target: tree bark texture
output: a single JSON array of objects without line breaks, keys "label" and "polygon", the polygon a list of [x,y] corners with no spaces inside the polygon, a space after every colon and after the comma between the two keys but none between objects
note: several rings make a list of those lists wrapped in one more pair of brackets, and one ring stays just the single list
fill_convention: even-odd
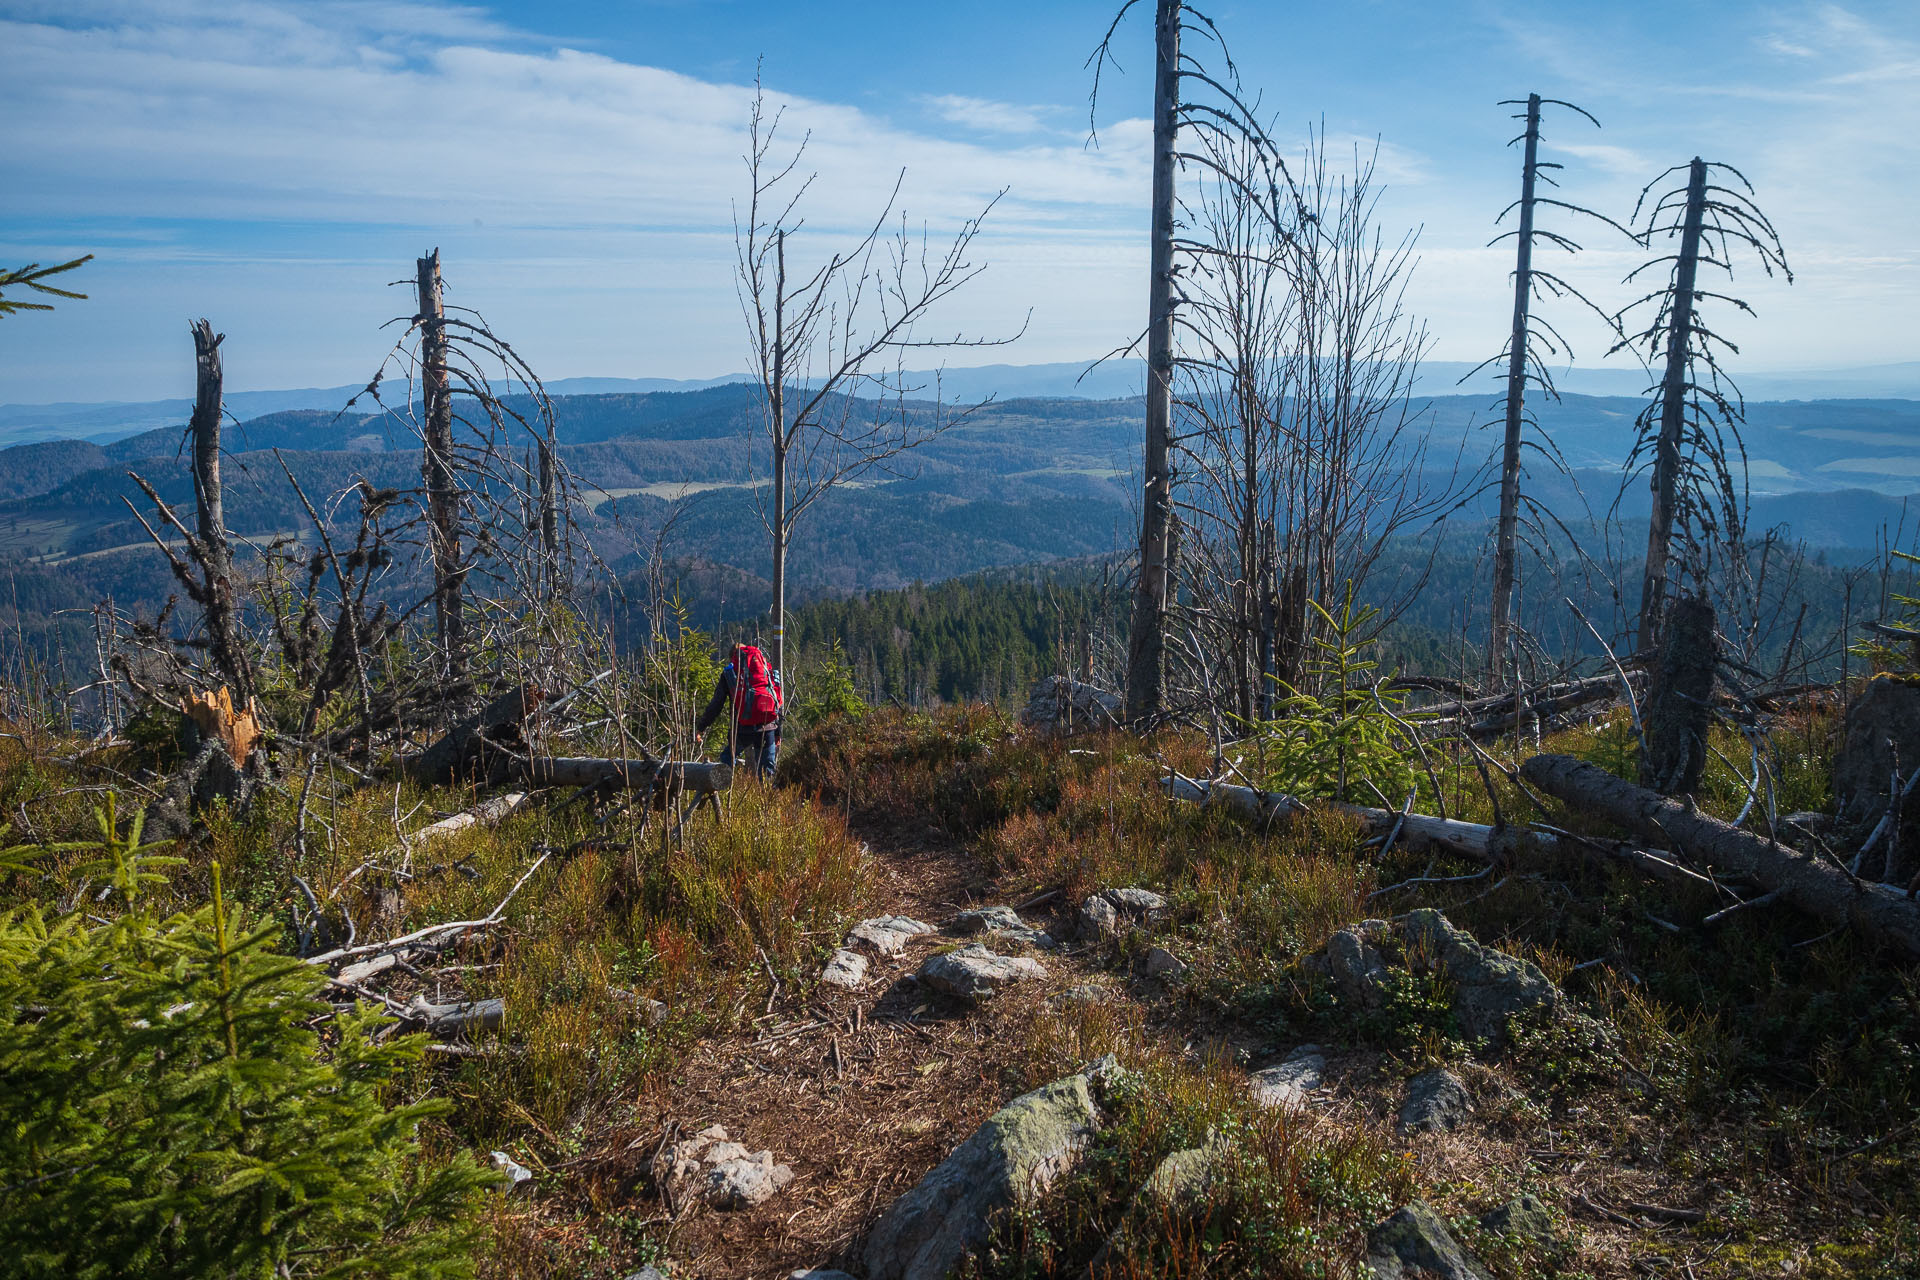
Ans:
[{"label": "tree bark texture", "polygon": [[1524,420],[1532,272],[1531,263],[1535,207],[1536,165],[1540,126],[1540,96],[1532,93],[1527,102],[1525,144],[1506,396],[1506,413],[1488,650],[1489,665],[1497,688],[1504,674],[1512,605],[1516,581],[1516,555],[1522,432]]},{"label": "tree bark texture", "polygon": [[417,303],[421,336],[421,370],[424,449],[422,471],[427,492],[430,551],[433,566],[436,639],[444,654],[450,677],[456,681],[464,677],[466,667],[458,492],[455,480],[450,378],[439,254],[437,249],[417,260]]},{"label": "tree bark texture", "polygon": [[403,774],[420,785],[446,785],[457,781],[494,780],[501,751],[525,750],[524,723],[543,702],[542,691],[528,684],[501,694],[478,712],[459,723],[417,755],[403,759],[400,766]]},{"label": "tree bark texture", "polygon": [[1641,652],[1651,652],[1659,641],[1668,582],[1671,543],[1676,514],[1681,466],[1680,448],[1686,419],[1697,272],[1706,197],[1706,163],[1697,157],[1692,161],[1681,241],[1669,303],[1667,352],[1661,391],[1661,419],[1652,472],[1653,503],[1643,581],[1638,641]]},{"label": "tree bark texture", "polygon": [[1643,716],[1644,753],[1640,763],[1640,784],[1663,794],[1688,794],[1698,790],[1706,761],[1708,735],[1711,729],[1713,688],[1718,656],[1714,610],[1702,597],[1689,594],[1674,601],[1661,632],[1660,647]]},{"label": "tree bark texture", "polygon": [[1677,850],[1725,874],[1737,875],[1781,896],[1790,905],[1835,925],[1845,925],[1920,957],[1920,903],[1895,889],[1851,879],[1832,863],[1704,815],[1691,807],[1616,777],[1594,765],[1565,755],[1540,755],[1521,764],[1523,780],[1579,810],[1620,825],[1647,838],[1673,842]]},{"label": "tree bark texture", "polygon": [[245,710],[254,694],[251,664],[247,658],[233,579],[233,560],[225,526],[220,457],[223,408],[223,368],[219,347],[225,335],[215,335],[204,317],[191,325],[196,357],[196,398],[190,422],[194,489],[196,500],[198,549],[206,579],[206,598],[203,603],[212,657],[232,692],[234,705]]},{"label": "tree bark texture", "polygon": [[1158,0],[1156,8],[1156,58],[1145,442],[1143,463],[1144,483],[1138,572],[1130,631],[1126,714],[1131,721],[1158,714],[1164,701],[1164,637],[1172,499],[1170,458],[1173,361],[1173,279],[1174,183],[1179,83],[1179,46],[1182,0]]}]

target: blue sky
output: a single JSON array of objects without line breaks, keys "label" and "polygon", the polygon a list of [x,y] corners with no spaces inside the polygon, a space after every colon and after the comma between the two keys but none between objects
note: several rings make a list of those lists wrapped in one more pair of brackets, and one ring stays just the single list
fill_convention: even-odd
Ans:
[{"label": "blue sky", "polygon": [[[230,386],[247,390],[364,380],[386,349],[380,323],[409,308],[393,282],[427,246],[442,247],[454,300],[481,309],[546,375],[709,377],[744,367],[744,335],[732,283],[731,202],[742,193],[742,129],[756,56],[793,129],[810,128],[814,187],[802,255],[828,252],[877,207],[903,165],[907,214],[940,232],[1007,187],[981,248],[992,269],[940,317],[940,328],[1005,333],[1032,311],[1027,337],[993,357],[1021,363],[1089,358],[1132,336],[1143,308],[1149,20],[1141,11],[1120,32],[1124,74],[1107,81],[1100,150],[1086,149],[1087,54],[1112,13],[1110,4],[570,3],[479,5],[313,0],[0,0],[1,126],[9,176],[0,203],[0,262],[96,253],[80,283],[92,300],[0,322],[0,402],[150,398],[191,393],[187,317],[206,314],[226,333]],[[1918,359],[1920,104],[1920,5],[1634,3],[1547,6],[1375,3],[1315,6],[1230,0],[1208,9],[1229,37],[1244,79],[1289,137],[1320,120],[1339,145],[1381,146],[1382,226],[1420,229],[1420,258],[1408,304],[1430,324],[1436,359],[1475,359],[1498,348],[1508,303],[1505,252],[1483,247],[1518,178],[1501,99],[1534,90],[1582,103],[1607,127],[1549,118],[1548,147],[1572,194],[1623,218],[1642,182],[1697,153],[1742,166],[1780,228],[1798,280],[1791,288],[1743,270],[1738,284],[1761,314],[1729,324],[1750,370],[1818,368]],[[1601,300],[1624,301],[1634,251],[1592,235],[1593,250],[1565,269]],[[1582,358],[1598,359],[1601,334],[1567,315]]]}]

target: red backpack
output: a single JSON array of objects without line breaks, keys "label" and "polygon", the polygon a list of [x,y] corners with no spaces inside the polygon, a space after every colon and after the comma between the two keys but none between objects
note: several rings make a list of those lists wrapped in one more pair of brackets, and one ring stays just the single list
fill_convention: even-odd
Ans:
[{"label": "red backpack", "polygon": [[760,648],[752,645],[738,645],[735,650],[734,664],[735,682],[733,697],[736,724],[747,727],[764,727],[778,721],[783,708],[783,698],[779,687],[773,680],[768,661]]}]

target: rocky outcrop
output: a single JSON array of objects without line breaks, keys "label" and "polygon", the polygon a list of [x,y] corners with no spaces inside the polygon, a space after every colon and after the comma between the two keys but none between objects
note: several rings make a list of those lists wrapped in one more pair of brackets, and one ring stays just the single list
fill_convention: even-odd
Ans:
[{"label": "rocky outcrop", "polygon": [[1463,1081],[1445,1068],[1432,1068],[1408,1080],[1406,1095],[1398,1115],[1398,1129],[1401,1134],[1452,1131],[1469,1117],[1472,1107],[1471,1098]]},{"label": "rocky outcrop", "polygon": [[1379,1007],[1395,967],[1421,974],[1443,974],[1452,997],[1452,1011],[1465,1038],[1497,1046],[1506,1040],[1508,1022],[1514,1017],[1562,1009],[1565,997],[1538,967],[1527,961],[1481,944],[1468,933],[1455,927],[1437,910],[1423,909],[1411,912],[1399,926],[1384,921],[1366,920],[1334,933],[1323,950],[1305,961],[1305,968],[1324,977],[1342,999],[1362,1008]]},{"label": "rocky outcrop", "polygon": [[987,1240],[996,1218],[1007,1211],[1032,1204],[1073,1168],[1103,1122],[1096,1099],[1114,1075],[1109,1064],[1097,1064],[1105,1074],[1093,1070],[1060,1080],[1015,1099],[992,1116],[935,1169],[885,1211],[870,1232],[862,1255],[869,1280],[943,1280]]},{"label": "rocky outcrop", "polygon": [[1297,1047],[1281,1063],[1252,1073],[1249,1079],[1250,1093],[1255,1103],[1263,1108],[1302,1107],[1308,1103],[1311,1094],[1321,1087],[1327,1063],[1318,1045],[1308,1044]]},{"label": "rocky outcrop", "polygon": [[1478,1261],[1455,1241],[1437,1211],[1418,1201],[1408,1204],[1368,1233],[1368,1255],[1362,1270],[1363,1280],[1423,1280],[1436,1276],[1440,1280],[1492,1280]]},{"label": "rocky outcrop", "polygon": [[1120,697],[1093,686],[1058,675],[1041,678],[1035,685],[1019,718],[1023,725],[1061,736],[1115,726],[1120,723],[1122,705]]},{"label": "rocky outcrop", "polygon": [[971,944],[953,951],[934,955],[922,964],[916,975],[918,981],[929,988],[972,1003],[991,997],[1011,984],[1045,976],[1045,971],[1039,962],[1030,958],[998,955],[981,944]]}]

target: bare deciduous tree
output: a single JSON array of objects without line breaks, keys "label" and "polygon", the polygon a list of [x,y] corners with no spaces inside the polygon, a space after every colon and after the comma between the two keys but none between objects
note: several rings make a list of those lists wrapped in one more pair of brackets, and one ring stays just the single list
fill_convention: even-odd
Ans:
[{"label": "bare deciduous tree", "polygon": [[908,403],[923,387],[910,384],[902,363],[907,353],[1004,345],[1018,338],[928,337],[920,330],[938,306],[986,269],[968,257],[998,194],[938,249],[928,234],[910,235],[903,212],[894,224],[904,170],[866,234],[809,271],[788,271],[788,240],[803,227],[799,207],[813,180],[798,171],[808,140],[805,136],[783,160],[774,156],[781,112],[768,113],[764,90],[757,85],[749,122],[747,163],[750,192],[744,215],[735,213],[737,288],[748,330],[750,357],[762,394],[761,421],[749,437],[766,445],[767,493],[756,494],[772,551],[772,664],[785,674],[784,628],[788,557],[797,524],[811,507],[836,487],[881,469],[965,416],[941,402],[937,382],[930,405]]}]

